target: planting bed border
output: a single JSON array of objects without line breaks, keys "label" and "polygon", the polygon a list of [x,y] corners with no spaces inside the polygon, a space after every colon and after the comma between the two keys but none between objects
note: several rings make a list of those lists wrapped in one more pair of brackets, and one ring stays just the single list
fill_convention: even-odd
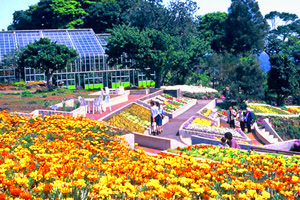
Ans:
[{"label": "planting bed border", "polygon": [[[134,104],[138,104],[137,105],[147,108],[148,110],[149,108],[139,104],[140,103],[134,102],[132,102],[120,108],[105,116],[99,119],[98,121],[105,121],[105,122],[111,118],[112,117],[121,113],[125,110],[129,108]],[[149,127],[149,129],[148,127],[144,133],[139,133],[141,134],[145,134],[147,135],[151,133],[151,127]],[[169,118],[166,116],[165,116],[162,123],[164,124],[162,125],[164,125],[169,122]],[[119,130],[125,131],[129,131],[130,130],[125,130],[120,128],[111,126],[109,124],[109,126]]]},{"label": "planting bed border", "polygon": [[[198,111],[197,114],[198,114],[202,117],[206,119],[208,119],[213,121],[218,125],[216,126],[220,126],[220,117],[218,117],[215,119],[211,119],[203,115],[202,112],[204,109],[208,109],[212,111],[214,109],[215,109],[217,103],[217,99],[216,98],[214,99]],[[219,115],[218,112],[217,114]]]},{"label": "planting bed border", "polygon": [[[188,121],[194,117],[195,116],[192,116],[181,125],[179,129],[179,134],[182,141],[182,142],[187,143],[189,143],[186,145],[190,145],[192,144],[192,137],[197,136],[197,137],[206,138],[210,140],[217,141],[219,144],[219,140],[214,140],[216,139],[206,137],[202,137],[196,134],[200,134],[211,135],[213,137],[219,137],[222,135],[216,134],[208,133],[196,131],[191,130],[187,130],[183,128],[184,124],[188,122]],[[240,141],[245,141],[251,143],[251,141],[245,133],[244,135],[245,139],[241,138],[239,138],[233,137],[236,139]],[[198,114],[199,117],[203,117],[201,116]],[[189,139],[190,137],[191,139]]]},{"label": "planting bed border", "polygon": [[[185,105],[180,108],[172,113],[166,112],[164,112],[164,115],[169,117],[169,119],[172,119],[182,114],[192,107],[193,106],[197,104],[197,100],[195,99],[193,99]],[[136,101],[139,104],[150,109],[151,107],[151,106],[143,101],[150,99],[154,97],[162,94],[163,93],[159,91],[147,96],[147,98],[143,98]]]},{"label": "planting bed border", "polygon": [[260,116],[272,116],[281,117],[292,118],[299,117],[299,113],[298,115],[293,115],[289,113],[290,112],[284,110],[277,107],[266,104],[250,103],[248,103],[247,106],[250,105],[264,106],[271,107],[277,109],[279,109],[287,113],[285,116],[285,114],[281,114],[265,113],[255,113],[255,115]]}]

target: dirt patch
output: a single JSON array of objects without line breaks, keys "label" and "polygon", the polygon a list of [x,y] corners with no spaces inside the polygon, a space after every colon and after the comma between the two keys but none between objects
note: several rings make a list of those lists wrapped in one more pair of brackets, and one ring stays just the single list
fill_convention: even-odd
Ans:
[{"label": "dirt patch", "polygon": [[[35,94],[35,97],[22,97],[21,94],[13,94],[15,95],[2,93],[0,96],[0,106],[1,110],[6,110],[10,112],[24,112],[29,113],[37,109],[50,109],[50,106],[61,102],[64,100],[73,99],[77,99],[79,95],[80,96],[87,96],[87,94],[92,92],[82,91],[77,92],[79,93],[69,94],[61,94],[57,93],[56,95],[48,95],[43,93],[39,94]],[[16,91],[5,91],[12,93]]]}]

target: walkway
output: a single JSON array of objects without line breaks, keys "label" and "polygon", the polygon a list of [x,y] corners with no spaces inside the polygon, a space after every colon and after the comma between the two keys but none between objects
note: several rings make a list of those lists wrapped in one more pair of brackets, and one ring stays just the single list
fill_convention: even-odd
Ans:
[{"label": "walkway", "polygon": [[179,116],[170,120],[167,124],[163,126],[163,128],[164,132],[160,135],[159,136],[177,140],[180,141],[178,134],[179,129],[182,124],[187,120],[194,115],[202,108],[208,103],[212,100],[198,100],[198,104],[195,105],[185,112]]},{"label": "walkway", "polygon": [[[249,133],[245,133],[245,134],[251,141],[253,145],[257,145],[260,146],[262,144],[255,135],[251,132]],[[230,127],[228,123],[224,123],[222,121],[220,125],[225,128],[226,127]]]},{"label": "walkway", "polygon": [[112,110],[111,112],[109,109],[109,108],[105,111],[107,112],[102,112],[102,114],[100,114],[100,112],[94,114],[90,113],[87,114],[86,117],[93,120],[98,120],[113,112],[118,109],[131,103],[136,101],[136,100],[141,98],[147,95],[129,95],[128,97],[128,101],[126,101],[126,102],[111,106]]}]

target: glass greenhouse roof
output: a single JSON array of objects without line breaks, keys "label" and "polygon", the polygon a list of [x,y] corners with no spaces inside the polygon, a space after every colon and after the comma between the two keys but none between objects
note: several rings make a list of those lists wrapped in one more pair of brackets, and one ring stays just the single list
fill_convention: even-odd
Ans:
[{"label": "glass greenhouse roof", "polygon": [[110,35],[111,34],[96,34],[97,37],[100,43],[104,50],[108,49],[106,48],[108,47],[106,47],[108,43],[107,44],[107,40]]},{"label": "glass greenhouse roof", "polygon": [[43,37],[51,39],[59,44],[63,44],[69,47],[74,49],[78,52],[80,56],[84,56],[86,54],[104,54],[104,49],[101,44],[98,38],[92,29],[74,29],[70,30],[62,29],[55,30],[37,30],[15,31],[4,31],[0,32],[0,61],[2,60],[4,55],[17,48],[21,48]]}]

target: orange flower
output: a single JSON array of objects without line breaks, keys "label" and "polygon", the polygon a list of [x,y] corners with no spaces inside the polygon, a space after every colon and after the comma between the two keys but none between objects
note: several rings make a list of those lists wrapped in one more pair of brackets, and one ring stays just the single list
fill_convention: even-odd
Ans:
[{"label": "orange flower", "polygon": [[26,200],[28,199],[32,199],[33,197],[33,195],[27,192],[23,192],[20,194],[20,198],[22,198]]},{"label": "orange flower", "polygon": [[3,193],[0,193],[0,200],[6,200],[7,198],[6,199],[7,195]]},{"label": "orange flower", "polygon": [[18,197],[22,191],[20,188],[12,187],[10,190],[10,194],[16,197]]}]

